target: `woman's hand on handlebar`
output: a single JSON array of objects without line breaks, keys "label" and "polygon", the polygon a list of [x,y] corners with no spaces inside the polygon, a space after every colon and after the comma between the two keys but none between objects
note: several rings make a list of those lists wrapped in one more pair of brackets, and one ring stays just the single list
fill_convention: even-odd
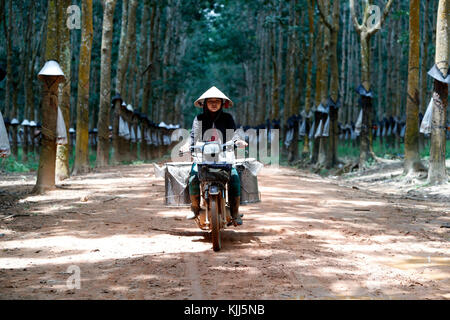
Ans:
[{"label": "woman's hand on handlebar", "polygon": [[240,148],[244,148],[249,145],[248,144],[248,143],[242,140],[237,140],[235,143],[236,147]]}]

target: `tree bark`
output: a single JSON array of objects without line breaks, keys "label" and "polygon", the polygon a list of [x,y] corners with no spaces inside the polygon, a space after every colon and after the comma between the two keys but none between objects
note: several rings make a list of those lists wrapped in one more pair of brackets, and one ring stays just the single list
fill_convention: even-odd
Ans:
[{"label": "tree bark", "polygon": [[137,104],[141,106],[142,113],[147,113],[147,104],[145,107],[143,104],[144,97],[143,92],[145,84],[145,74],[143,74],[146,69],[148,65],[148,43],[147,30],[152,30],[148,28],[148,22],[150,15],[150,6],[147,0],[144,4],[143,13],[141,21],[140,39],[139,64],[139,69],[137,73],[136,93],[135,94],[137,98],[136,100]]},{"label": "tree bark", "polygon": [[[388,2],[385,6],[382,14],[379,20],[375,25],[371,26],[368,25],[369,15],[369,0],[365,4],[362,24],[359,24],[356,14],[355,5],[355,0],[350,0],[350,9],[354,27],[360,37],[361,55],[361,82],[366,91],[371,91],[370,66],[370,39],[382,26],[391,9],[394,0],[388,0]],[[359,166],[360,170],[363,169],[367,161],[375,155],[372,154],[371,137],[370,133],[372,128],[371,118],[372,112],[372,98],[363,96],[362,98],[363,106],[363,121],[360,136],[360,149]]]},{"label": "tree bark", "polygon": [[419,153],[419,138],[418,117],[420,101],[419,94],[419,75],[420,53],[420,0],[410,0],[410,7],[409,21],[410,31],[410,36],[408,84],[408,89],[406,109],[407,120],[406,121],[405,146],[405,153],[404,170],[405,174],[410,174],[424,169],[421,163]]},{"label": "tree bark", "polygon": [[162,96],[161,101],[163,104],[163,108],[160,108],[160,119],[167,122],[167,115],[173,113],[173,104],[167,105],[167,99],[168,91],[169,83],[168,85],[169,72],[170,50],[172,32],[174,22],[172,18],[174,10],[173,5],[173,0],[168,0],[168,5],[166,9],[166,27],[164,39],[164,43],[162,55],[163,55],[162,78]]},{"label": "tree bark", "polygon": [[155,29],[156,13],[158,12],[157,8],[156,1],[152,3],[152,8],[151,15],[149,32],[150,30],[150,43],[149,48],[147,52],[146,68],[145,73],[143,77],[143,83],[142,112],[147,115],[149,114],[148,110],[149,112],[150,95],[152,91],[152,78],[154,65],[153,64],[155,48]]},{"label": "tree bark", "polygon": [[[153,49],[155,53],[159,53],[161,45],[161,37],[162,29],[161,22],[162,10],[162,6],[158,5],[157,8],[156,19],[155,24],[154,35],[153,40],[154,38],[154,45]],[[154,93],[151,100],[152,104],[152,109],[151,113],[152,119],[157,124],[160,120],[159,113],[160,107],[159,101],[161,100],[156,98],[160,96],[160,92],[161,90],[157,87],[153,88]],[[159,59],[159,55],[154,54],[153,58],[152,63],[155,68],[153,73],[155,78],[161,75],[161,63]],[[155,158],[156,156],[156,147],[155,149]]]},{"label": "tree bark", "polygon": [[[263,28],[264,18],[264,12],[259,14],[256,33],[258,38],[259,46],[259,51],[258,74],[258,93],[255,98],[256,98],[257,111],[257,123],[260,124],[264,122],[265,104],[265,98],[264,81],[265,83],[264,74],[264,61],[265,63],[264,54],[264,38],[263,34],[264,30]],[[249,86],[248,82],[246,86]]]},{"label": "tree bark", "polygon": [[[42,132],[41,149],[36,184],[32,192],[40,194],[55,188],[56,142],[57,111],[58,105],[58,90],[59,82],[52,77],[46,77],[43,82],[42,99]],[[60,39],[59,32],[62,26],[58,24],[58,7],[59,1],[55,0],[48,0],[47,29],[45,60],[57,60],[59,56]]]},{"label": "tree bark", "polygon": [[313,135],[313,147],[311,159],[311,163],[314,164],[318,161],[319,153],[320,142],[320,138],[315,138],[314,136],[317,129],[322,118],[322,113],[316,111],[321,101],[322,95],[322,87],[323,83],[322,79],[324,70],[322,60],[326,56],[318,52],[323,52],[324,40],[324,28],[323,24],[319,24],[319,33],[316,39],[316,75],[315,96],[314,105],[316,110],[314,113],[314,119],[315,125]]},{"label": "tree bark", "polygon": [[[423,25],[423,29],[422,52],[421,77],[420,102],[420,111],[423,117],[426,110],[429,100],[429,96],[427,96],[428,90],[428,85],[427,87],[428,79],[427,71],[428,65],[428,49],[429,51],[428,44],[429,43],[428,26],[430,1],[425,1],[423,13],[424,21]],[[419,133],[419,151],[422,151],[424,148],[424,134]]]},{"label": "tree bark", "polygon": [[[32,80],[29,84],[29,80],[32,76],[32,65],[31,67],[33,53],[32,40],[33,30],[34,32],[33,24],[35,15],[35,11],[34,2],[32,1],[29,8],[27,8],[29,11],[26,34],[24,41],[25,53],[24,55],[25,59],[24,63],[23,84],[23,88],[25,96],[24,119],[31,120],[30,113],[32,106],[33,93],[32,92]],[[23,162],[28,162],[28,154],[30,150],[30,146],[29,142],[30,138],[30,126],[24,126],[24,131],[22,149],[23,158],[22,159]],[[30,90],[26,85],[31,85]]]},{"label": "tree bark", "polygon": [[314,34],[315,30],[314,25],[314,14],[315,0],[308,0],[308,16],[309,34],[308,41],[307,62],[307,66],[305,102],[305,115],[307,116],[305,120],[306,124],[306,129],[304,139],[302,154],[302,158],[309,157],[310,151],[309,143],[308,130],[311,125],[311,119],[308,117],[311,109],[312,78],[313,55],[314,45]]},{"label": "tree bark", "polygon": [[108,165],[109,153],[110,148],[109,141],[109,123],[110,115],[111,93],[111,58],[113,29],[113,22],[116,0],[103,0],[103,26],[101,52],[101,68],[100,91],[100,101],[98,122],[97,126],[98,130],[98,138],[96,163],[97,167],[103,167]]},{"label": "tree bark", "polygon": [[279,73],[279,69],[276,52],[276,37],[275,33],[276,29],[275,23],[270,30],[271,36],[271,41],[272,73],[272,77],[273,75],[272,82],[272,99],[271,103],[272,107],[271,114],[271,120],[279,120],[279,108],[280,110],[279,103],[279,79],[281,76]]},{"label": "tree bark", "polygon": [[[324,25],[326,26],[330,33],[330,38],[329,43],[330,49],[330,53],[329,57],[331,69],[330,92],[329,96],[333,101],[334,103],[338,103],[339,93],[339,74],[337,56],[338,35],[339,31],[340,11],[340,1],[334,1],[331,16],[331,20],[328,16],[328,6],[326,6],[319,0],[318,5],[320,15],[321,14]],[[338,110],[334,107],[330,107],[329,113],[330,119],[329,138],[322,138],[326,151],[325,165],[329,168],[334,167],[338,161],[337,153],[338,123]],[[324,103],[324,99],[322,99],[322,103]],[[324,52],[327,52],[325,47]],[[326,145],[328,141],[328,148]]]},{"label": "tree bark", "polygon": [[128,13],[128,8],[129,0],[122,0],[121,28],[119,48],[118,59],[118,67],[116,77],[116,85],[115,90],[116,94],[122,95],[122,98],[125,97],[125,93],[123,90],[123,80],[125,76],[127,67],[127,60],[125,56],[126,41],[127,37]]},{"label": "tree bark", "polygon": [[[284,115],[285,125],[287,125],[287,119],[295,114],[295,105],[296,101],[295,92],[295,72],[297,68],[296,61],[296,36],[297,32],[295,28],[297,24],[297,13],[295,9],[295,1],[291,1],[289,8],[289,23],[288,44],[288,50],[286,60],[289,68],[287,68],[285,97],[285,102]],[[288,149],[288,162],[291,163],[298,159],[298,126],[297,121],[294,121],[294,134],[290,145]]]},{"label": "tree bark", "polygon": [[92,7],[92,0],[87,0],[82,2],[82,31],[80,51],[80,58],[78,82],[77,122],[76,137],[76,151],[75,162],[73,171],[73,175],[83,174],[89,171],[89,88],[90,70],[92,43],[93,38]]},{"label": "tree bark", "polygon": [[4,22],[6,39],[6,46],[7,62],[6,73],[5,96],[5,105],[4,114],[5,118],[9,118],[11,121],[11,114],[12,110],[11,105],[11,98],[13,75],[12,65],[13,61],[12,43],[13,21],[12,22],[13,15],[12,4],[12,0],[9,0],[8,5],[9,10],[8,23],[6,21]]},{"label": "tree bark", "polygon": [[[14,158],[18,161],[19,160],[18,155],[18,125],[11,125],[12,142],[11,147],[12,154]],[[13,84],[12,91],[13,89],[12,96],[12,103],[11,118],[14,119],[18,119],[18,114],[17,110],[18,106],[17,104],[18,94],[18,83],[16,79]]]},{"label": "tree bark", "polygon": [[69,150],[70,136],[69,132],[70,124],[70,107],[71,85],[71,51],[70,30],[65,26],[66,20],[66,8],[71,5],[71,0],[60,0],[62,4],[58,7],[59,13],[59,24],[63,26],[60,33],[61,39],[60,38],[61,43],[60,58],[59,57],[60,66],[65,76],[65,80],[60,84],[59,91],[59,106],[63,115],[66,129],[66,133],[68,141],[67,145],[57,145],[56,164],[56,178],[59,180],[64,180],[70,177],[69,158]]},{"label": "tree bark", "polygon": [[[446,143],[446,134],[448,95],[448,85],[435,79],[434,82],[433,107],[431,141],[430,154],[430,164],[428,174],[428,182],[431,184],[442,184],[448,182],[448,178],[445,165]],[[445,78],[447,76],[449,64],[449,49],[448,36],[450,0],[440,0],[438,9],[436,33],[436,46],[435,63]]]},{"label": "tree bark", "polygon": [[113,163],[114,165],[118,165],[123,159],[123,153],[121,139],[122,139],[119,135],[119,119],[121,112],[121,100],[115,100],[114,105],[114,110],[112,128],[113,128],[112,133],[113,144],[114,154],[114,159]]},{"label": "tree bark", "polygon": [[[322,71],[320,80],[321,84],[321,89],[320,102],[326,109],[329,95],[329,72],[328,74],[330,55],[330,39],[331,31],[324,19],[322,19],[323,31],[323,56],[321,60],[322,66]],[[319,165],[326,165],[327,155],[329,149],[328,142],[328,137],[323,137],[322,135],[324,127],[328,117],[328,114],[321,113],[322,125],[322,131],[318,137],[319,147],[318,161]],[[328,15],[329,9],[328,2],[323,1],[323,3],[319,0],[317,5],[322,7],[324,12]]]}]

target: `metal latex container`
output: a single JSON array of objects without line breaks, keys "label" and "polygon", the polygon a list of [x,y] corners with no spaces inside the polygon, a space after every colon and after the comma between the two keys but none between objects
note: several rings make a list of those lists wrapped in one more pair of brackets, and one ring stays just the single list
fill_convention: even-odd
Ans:
[{"label": "metal latex container", "polygon": [[187,181],[192,166],[192,162],[175,162],[171,163],[167,163],[165,171],[165,205],[169,206],[180,207],[190,206],[190,201],[189,190]]},{"label": "metal latex container", "polygon": [[257,176],[253,175],[243,164],[237,164],[236,167],[239,175],[241,187],[241,191],[240,204],[256,203],[261,201],[261,198],[258,186]]}]

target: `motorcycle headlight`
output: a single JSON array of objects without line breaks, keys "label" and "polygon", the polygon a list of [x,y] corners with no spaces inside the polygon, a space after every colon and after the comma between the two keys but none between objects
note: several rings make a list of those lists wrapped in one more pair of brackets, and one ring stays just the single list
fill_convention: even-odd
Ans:
[{"label": "motorcycle headlight", "polygon": [[217,144],[206,144],[203,149],[203,154],[206,155],[216,155],[220,153],[220,146]]}]

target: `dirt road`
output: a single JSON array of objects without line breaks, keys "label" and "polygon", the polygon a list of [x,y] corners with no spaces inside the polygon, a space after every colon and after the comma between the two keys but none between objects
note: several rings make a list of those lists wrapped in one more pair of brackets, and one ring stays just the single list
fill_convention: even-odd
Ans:
[{"label": "dirt road", "polygon": [[223,249],[216,254],[212,250],[208,235],[196,228],[194,222],[183,220],[189,208],[168,208],[164,206],[164,180],[155,178],[152,165],[116,167],[66,181],[56,190],[45,196],[27,196],[35,181],[32,175],[0,176],[0,270],[0,299],[253,299],[450,299],[450,256],[449,229],[440,227],[449,220],[448,203],[402,199],[370,193],[302,172],[284,168],[278,170],[264,168],[258,177],[262,202],[240,207],[245,216],[243,227],[227,229],[223,234]]}]

